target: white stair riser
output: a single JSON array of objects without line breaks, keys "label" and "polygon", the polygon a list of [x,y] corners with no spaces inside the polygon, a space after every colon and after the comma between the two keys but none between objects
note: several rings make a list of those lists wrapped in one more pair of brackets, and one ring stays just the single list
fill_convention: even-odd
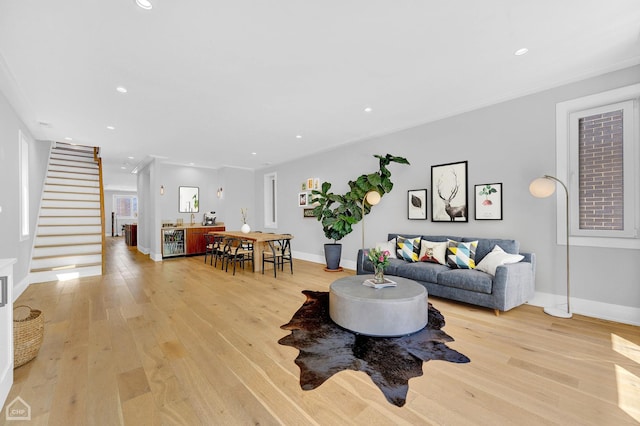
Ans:
[{"label": "white stair riser", "polygon": [[55,207],[73,209],[81,209],[90,208],[98,210],[100,209],[100,205],[99,201],[72,200],[53,200],[43,199],[41,203],[41,207]]},{"label": "white stair riser", "polygon": [[[83,234],[91,233],[93,234],[102,232],[102,227],[98,224],[99,225],[83,226],[39,226],[36,233],[37,236],[46,235],[58,235],[62,234],[66,235]],[[77,225],[77,220],[76,223],[73,225]]]},{"label": "white stair riser", "polygon": [[55,192],[45,191],[43,194],[43,199],[55,199],[74,200],[94,201],[99,203],[100,199],[99,192],[91,193],[75,193]]},{"label": "white stair riser", "polygon": [[78,256],[67,256],[43,259],[33,259],[31,265],[31,269],[50,268],[57,268],[72,265],[76,265],[79,267],[86,264],[101,263],[102,259],[101,255],[80,255]]},{"label": "white stair riser", "polygon": [[49,170],[47,174],[47,180],[53,178],[67,178],[83,180],[98,181],[99,177],[98,173],[94,173],[86,172],[83,170],[63,171]]},{"label": "white stair riser", "polygon": [[94,216],[92,217],[82,217],[78,218],[74,217],[41,217],[39,220],[39,225],[63,225],[86,224],[95,224],[100,225],[100,216]]},{"label": "white stair riser", "polygon": [[93,216],[100,217],[100,211],[95,209],[87,210],[68,209],[48,208],[42,208],[41,211],[41,215],[44,216]]},{"label": "white stair riser", "polygon": [[54,149],[51,153],[50,159],[55,162],[59,160],[65,160],[79,162],[85,162],[96,163],[92,153],[90,154],[76,155],[78,154],[68,153],[67,151],[57,150]]},{"label": "white stair riser", "polygon": [[69,186],[69,183],[63,184],[45,184],[44,191],[52,191],[65,192],[63,191],[74,193],[98,194],[98,197],[100,192],[98,186],[93,186],[89,187],[85,186],[80,187],[76,186]]},{"label": "white stair riser", "polygon": [[94,158],[94,151],[91,149],[87,149],[82,147],[75,149],[72,147],[65,146],[55,145],[51,152],[59,155],[63,155],[75,157],[79,157]]},{"label": "white stair riser", "polygon": [[63,166],[74,166],[74,168],[79,166],[84,167],[93,168],[98,171],[98,166],[97,162],[89,161],[80,161],[74,158],[73,159],[69,158],[51,158],[49,165],[50,169],[59,167]]},{"label": "white stair riser", "polygon": [[[45,184],[51,185],[55,185],[70,186],[70,188],[93,188],[91,187],[99,188],[99,180],[91,181],[77,181],[70,179],[62,179],[54,177],[46,177]],[[76,185],[71,187],[70,185]]]},{"label": "white stair riser", "polygon": [[102,248],[101,244],[92,244],[90,245],[81,245],[67,246],[61,247],[59,246],[46,248],[42,247],[35,247],[33,254],[33,258],[36,258],[46,256],[61,256],[76,255],[90,253],[94,253],[101,252]]},{"label": "white stair riser", "polygon": [[57,166],[49,166],[47,173],[47,177],[66,177],[84,179],[97,179],[99,175],[98,169],[93,170],[85,168],[77,168]]},{"label": "white stair riser", "polygon": [[54,271],[32,272],[29,275],[29,283],[39,283],[69,279],[101,275],[102,271],[101,266],[91,266],[93,267],[74,268],[67,270]]},{"label": "white stair riser", "polygon": [[85,243],[89,242],[96,243],[101,243],[101,234],[96,235],[74,235],[52,236],[42,237],[44,236],[37,236],[35,239],[35,246],[50,245],[64,244]]}]

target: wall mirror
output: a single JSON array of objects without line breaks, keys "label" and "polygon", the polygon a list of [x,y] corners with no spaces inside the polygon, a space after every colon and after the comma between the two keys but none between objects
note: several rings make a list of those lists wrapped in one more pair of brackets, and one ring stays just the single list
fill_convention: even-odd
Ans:
[{"label": "wall mirror", "polygon": [[179,186],[179,213],[197,213],[199,210],[199,188],[197,187]]}]

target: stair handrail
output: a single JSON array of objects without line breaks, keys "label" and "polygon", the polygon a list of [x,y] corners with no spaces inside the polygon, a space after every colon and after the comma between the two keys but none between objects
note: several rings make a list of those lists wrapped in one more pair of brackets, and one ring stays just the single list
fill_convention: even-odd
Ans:
[{"label": "stair handrail", "polygon": [[102,164],[102,160],[99,155],[100,149],[99,147],[93,147],[94,159],[98,163],[99,177],[100,208],[101,224],[101,240],[102,248],[101,252],[102,266],[102,274],[105,275],[106,261],[106,247],[105,224],[104,201],[103,179]]}]

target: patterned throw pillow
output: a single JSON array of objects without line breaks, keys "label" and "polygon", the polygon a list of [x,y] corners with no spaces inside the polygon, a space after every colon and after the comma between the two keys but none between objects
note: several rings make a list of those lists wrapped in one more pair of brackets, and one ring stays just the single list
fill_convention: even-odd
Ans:
[{"label": "patterned throw pillow", "polygon": [[419,257],[420,261],[425,262],[429,262],[436,263],[444,265],[446,264],[447,242],[434,242],[426,240],[421,240],[421,249]]},{"label": "patterned throw pillow", "polygon": [[475,255],[478,243],[478,241],[464,242],[460,242],[452,240],[448,240],[447,257],[447,263],[451,268],[466,269],[475,269]]},{"label": "patterned throw pillow", "polygon": [[398,236],[396,245],[397,249],[397,257],[406,261],[411,262],[418,262],[421,246],[421,237],[411,238],[407,238]]},{"label": "patterned throw pillow", "polygon": [[397,258],[396,251],[396,240],[395,238],[387,242],[380,242],[376,244],[375,248],[380,250],[384,252],[388,250],[389,254],[388,258],[396,259]]}]

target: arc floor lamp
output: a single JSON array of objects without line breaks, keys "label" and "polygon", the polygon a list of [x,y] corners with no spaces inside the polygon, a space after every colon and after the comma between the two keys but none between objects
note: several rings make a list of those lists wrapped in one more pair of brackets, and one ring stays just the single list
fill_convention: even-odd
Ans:
[{"label": "arc floor lamp", "polygon": [[364,225],[365,219],[365,201],[371,206],[377,205],[381,201],[381,197],[380,193],[374,190],[370,190],[372,191],[367,192],[362,201],[362,248],[364,251],[365,237]]},{"label": "arc floor lamp", "polygon": [[532,181],[529,187],[530,192],[534,197],[541,198],[545,198],[550,196],[555,192],[556,186],[556,182],[560,184],[564,189],[565,193],[566,230],[566,290],[567,306],[566,311],[555,307],[548,307],[543,309],[545,313],[556,317],[565,318],[571,318],[572,314],[570,306],[570,256],[569,233],[569,196],[567,187],[563,182],[555,177],[549,175],[545,175]]}]

